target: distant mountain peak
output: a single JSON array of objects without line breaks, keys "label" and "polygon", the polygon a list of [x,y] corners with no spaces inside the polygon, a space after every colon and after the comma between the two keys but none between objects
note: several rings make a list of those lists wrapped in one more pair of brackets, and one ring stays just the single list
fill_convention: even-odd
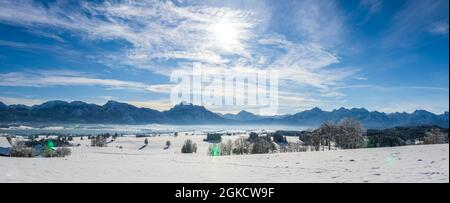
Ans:
[{"label": "distant mountain peak", "polygon": [[174,106],[195,106],[193,104],[189,102],[184,101],[182,102],[181,102],[178,104]]},{"label": "distant mountain peak", "polygon": [[0,100],[0,108],[7,108],[8,106],[2,102]]},{"label": "distant mountain peak", "polygon": [[322,112],[323,110],[317,107],[315,107],[309,111],[318,112]]},{"label": "distant mountain peak", "polygon": [[13,105],[9,105],[8,108],[17,109],[29,109],[32,108],[26,105],[20,104],[15,104]]},{"label": "distant mountain peak", "polygon": [[241,110],[237,115],[254,115],[252,116],[256,115],[252,113],[245,110]]},{"label": "distant mountain peak", "polygon": [[69,103],[72,105],[87,105],[87,103],[80,101],[73,101]]},{"label": "distant mountain peak", "polygon": [[181,104],[182,103],[179,104],[174,106],[174,107],[167,111],[163,112],[166,116],[176,123],[185,124],[211,123],[222,123],[226,122],[226,120],[217,114],[212,112],[208,110],[204,107],[191,104],[185,104],[187,103]]},{"label": "distant mountain peak", "polygon": [[49,101],[44,103],[40,105],[36,105],[31,108],[38,109],[42,109],[51,108],[55,106],[61,105],[65,105],[69,104],[68,102],[59,100],[52,100],[54,101]]},{"label": "distant mountain peak", "polygon": [[134,106],[127,103],[123,103],[111,100],[112,101],[108,101],[105,105],[103,105],[104,108],[112,110],[118,110],[122,111],[122,112],[131,110],[138,109],[138,108]]},{"label": "distant mountain peak", "polygon": [[123,104],[125,103],[121,103],[113,100],[109,100],[107,103],[106,102],[104,106],[113,105],[118,105]]},{"label": "distant mountain peak", "polygon": [[204,106],[195,105],[191,103],[182,102],[182,103],[176,105],[169,110],[169,111],[174,110],[184,110],[195,109],[200,110],[204,110],[208,111],[207,110]]},{"label": "distant mountain peak", "polygon": [[413,114],[418,115],[434,115],[434,114],[425,110],[415,110],[413,113]]}]

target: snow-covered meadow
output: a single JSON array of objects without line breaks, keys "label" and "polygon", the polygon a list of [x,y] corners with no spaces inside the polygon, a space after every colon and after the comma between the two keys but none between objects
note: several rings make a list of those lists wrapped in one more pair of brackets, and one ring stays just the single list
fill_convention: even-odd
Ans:
[{"label": "snow-covered meadow", "polygon": [[[81,145],[72,149],[72,155],[64,158],[20,158],[0,157],[0,182],[214,182],[334,182],[449,182],[449,145],[423,145],[389,148],[381,148],[311,152],[263,154],[259,155],[239,155],[212,157],[207,155],[209,143],[204,142],[205,135],[186,135],[182,133],[176,137],[170,136],[150,137],[148,146],[139,151],[144,144],[145,138],[121,137],[103,148],[89,146],[90,142],[86,139],[74,138],[73,143]],[[192,139],[197,145],[198,149],[196,154],[181,154],[181,146],[186,139]],[[0,146],[8,145],[5,137],[0,137]],[[223,141],[239,138],[237,136],[224,136]],[[163,150],[166,141],[171,141],[170,149]]]}]

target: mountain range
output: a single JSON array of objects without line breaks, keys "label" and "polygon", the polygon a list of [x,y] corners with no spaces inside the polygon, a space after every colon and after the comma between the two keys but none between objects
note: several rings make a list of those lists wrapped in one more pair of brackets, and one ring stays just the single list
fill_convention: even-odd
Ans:
[{"label": "mountain range", "polygon": [[0,101],[0,123],[6,124],[13,123],[78,123],[101,124],[149,124],[153,123],[162,124],[192,125],[197,124],[217,124],[238,125],[253,124],[268,125],[272,124],[283,125],[317,126],[326,121],[336,122],[345,118],[354,118],[358,120],[367,128],[388,128],[396,126],[431,125],[437,125],[443,127],[449,127],[449,117],[448,112],[438,115],[432,113],[424,110],[418,110],[412,113],[386,113],[375,111],[369,111],[363,108],[354,108],[350,109],[342,108],[331,111],[324,111],[318,108],[304,111],[292,115],[274,116],[260,116],[246,111],[242,111],[237,114],[227,114],[223,115],[212,112],[208,110],[204,107],[190,104],[179,104],[166,111],[159,111],[147,108],[141,108],[125,103],[110,101],[103,105],[90,104],[78,101],[71,102],[59,101],[50,101],[42,104],[33,106],[17,105],[6,105]]}]

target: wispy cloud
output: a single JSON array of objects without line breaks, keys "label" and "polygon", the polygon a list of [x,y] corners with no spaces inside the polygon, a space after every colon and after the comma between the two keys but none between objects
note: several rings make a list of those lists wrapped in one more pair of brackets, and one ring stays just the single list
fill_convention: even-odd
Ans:
[{"label": "wispy cloud", "polygon": [[0,46],[7,47],[9,48],[23,51],[36,53],[37,52],[43,52],[50,53],[54,55],[62,56],[68,59],[77,58],[81,57],[83,55],[78,52],[64,47],[54,45],[40,44],[25,42],[13,41],[1,40],[0,38]]},{"label": "wispy cloud", "polygon": [[364,7],[368,9],[369,15],[371,15],[373,14],[381,11],[383,7],[383,3],[382,0],[361,0],[360,2],[360,6]]},{"label": "wispy cloud", "polygon": [[367,84],[361,84],[359,85],[352,85],[337,87],[337,89],[371,89],[381,91],[387,91],[406,90],[421,90],[434,91],[438,91],[449,92],[449,88],[438,87],[428,86],[386,86]]},{"label": "wispy cloud", "polygon": [[449,24],[448,20],[449,19],[433,23],[429,28],[429,32],[433,33],[431,34],[442,35],[448,35],[449,31]]},{"label": "wispy cloud", "polygon": [[[70,5],[63,1],[50,2],[45,6],[41,3],[29,0],[19,1],[6,0],[0,2],[0,22],[25,27],[33,33],[58,39],[60,33],[69,33],[82,39],[96,41],[125,41],[127,46],[90,56],[94,60],[115,68],[122,66],[138,69],[146,69],[168,77],[172,71],[189,68],[194,63],[202,63],[214,69],[230,69],[238,72],[247,69],[271,69],[280,71],[280,89],[286,93],[305,91],[311,92],[308,96],[316,99],[320,97],[341,98],[346,96],[334,87],[340,84],[359,70],[354,69],[332,68],[329,67],[340,63],[339,54],[333,48],[343,43],[346,39],[347,26],[344,15],[336,1],[321,1],[303,0],[293,2],[294,16],[288,24],[293,25],[293,34],[300,36],[300,40],[264,29],[271,15],[257,9],[208,5],[190,5],[174,1],[107,1],[99,3],[82,1]],[[47,86],[94,85],[106,87],[167,93],[172,84],[164,84],[151,86],[141,83],[109,79],[96,78],[88,76],[56,75],[35,75],[14,72],[2,75],[12,79],[2,79],[0,85],[5,86],[17,85],[39,87]],[[297,103],[287,97],[282,100],[286,106],[298,106],[305,98],[297,94]],[[9,46],[25,46],[25,44],[10,44]],[[377,7],[374,3],[371,9],[376,11]]]},{"label": "wispy cloud", "polygon": [[293,20],[299,34],[308,41],[321,44],[324,46],[334,46],[343,43],[347,30],[347,25],[345,21],[345,15],[338,6],[338,2],[333,0],[327,1],[304,0],[302,1],[296,1],[295,7],[297,11]]},{"label": "wispy cloud", "polygon": [[138,82],[127,81],[112,79],[108,79],[96,78],[79,72],[59,70],[53,71],[39,71],[17,72],[13,72],[2,74],[0,74],[0,86],[11,87],[42,87],[65,86],[98,86],[107,88],[112,89],[124,89],[138,91],[157,91],[158,88],[151,85],[146,84]]},{"label": "wispy cloud", "polygon": [[409,46],[413,44],[426,34],[430,32],[445,32],[445,22],[447,22],[447,28],[448,26],[448,13],[449,1],[445,0],[421,0],[419,1],[411,0],[406,2],[403,9],[397,12],[393,18],[390,28],[385,31],[385,38],[381,41],[381,45],[385,47],[394,47]]}]

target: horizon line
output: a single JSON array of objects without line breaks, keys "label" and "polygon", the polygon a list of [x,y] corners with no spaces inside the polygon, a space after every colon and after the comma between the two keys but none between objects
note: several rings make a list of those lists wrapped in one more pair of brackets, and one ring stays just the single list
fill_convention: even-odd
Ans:
[{"label": "horizon line", "polygon": [[[90,103],[78,100],[69,101],[61,100],[48,100],[39,104],[35,104],[30,106],[25,104],[10,104],[0,101],[0,104],[4,104],[9,107],[16,105],[20,105],[32,108],[35,106],[39,106],[51,102],[64,102],[70,104],[75,102],[79,102],[90,105],[104,106],[110,102],[114,102],[122,104],[126,104],[138,108],[149,109],[161,112],[168,111],[179,105],[191,105],[200,107],[204,107],[207,110],[212,112],[216,114],[223,115],[229,114],[236,115],[242,112],[248,112],[253,114],[257,116],[268,116],[266,115],[262,115],[256,114],[248,110],[244,109],[241,110],[236,113],[218,113],[212,110],[209,110],[206,106],[193,104],[191,103],[181,102],[178,104],[172,106],[166,110],[159,110],[147,107],[138,106],[127,102],[123,102],[115,100],[109,100],[103,104],[94,103]],[[352,110],[354,109],[365,110],[371,113],[377,112],[387,114],[391,114],[404,113],[411,114],[418,111],[425,111],[432,114],[437,115],[443,115],[450,112],[447,110],[441,113],[436,113],[428,110],[422,109],[417,109],[412,112],[403,111],[403,112],[399,111],[393,112],[388,112],[377,110],[370,110],[364,107],[354,107],[350,108],[346,107],[335,108],[331,110],[325,110],[321,108],[316,106],[309,109],[302,110],[292,114],[278,114],[272,116],[278,116],[295,115],[295,114],[307,111],[311,111],[316,109],[321,111],[330,113],[341,109]]]}]

